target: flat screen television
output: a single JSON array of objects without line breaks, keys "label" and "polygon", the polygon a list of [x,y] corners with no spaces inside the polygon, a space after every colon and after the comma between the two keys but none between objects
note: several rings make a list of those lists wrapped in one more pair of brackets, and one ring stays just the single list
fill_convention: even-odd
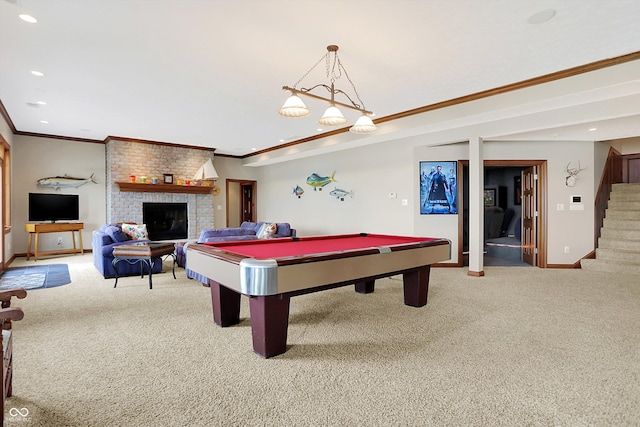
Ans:
[{"label": "flat screen television", "polygon": [[54,222],[58,221],[79,220],[79,195],[56,194],[36,193],[29,193],[29,221],[47,221]]}]

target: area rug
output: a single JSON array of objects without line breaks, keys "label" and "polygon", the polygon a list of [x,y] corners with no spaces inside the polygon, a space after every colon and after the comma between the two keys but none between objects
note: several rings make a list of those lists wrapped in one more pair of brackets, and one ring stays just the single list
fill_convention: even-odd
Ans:
[{"label": "area rug", "polygon": [[5,290],[17,288],[31,289],[50,288],[65,285],[71,283],[71,280],[67,264],[50,264],[48,265],[34,266],[10,268],[0,276],[0,290]]}]

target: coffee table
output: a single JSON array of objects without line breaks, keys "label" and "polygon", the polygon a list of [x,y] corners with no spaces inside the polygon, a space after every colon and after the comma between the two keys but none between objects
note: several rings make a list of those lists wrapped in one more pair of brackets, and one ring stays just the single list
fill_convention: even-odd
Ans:
[{"label": "coffee table", "polygon": [[130,264],[141,263],[141,277],[144,277],[144,266],[147,265],[149,270],[149,288],[152,289],[152,272],[154,263],[159,259],[161,263],[164,256],[173,256],[172,272],[174,279],[176,279],[175,272],[176,257],[175,252],[175,244],[168,242],[139,242],[129,244],[121,245],[114,247],[113,252],[114,258],[112,262],[116,277],[114,288],[117,286],[118,278],[118,271],[116,265],[121,261],[125,261]]}]

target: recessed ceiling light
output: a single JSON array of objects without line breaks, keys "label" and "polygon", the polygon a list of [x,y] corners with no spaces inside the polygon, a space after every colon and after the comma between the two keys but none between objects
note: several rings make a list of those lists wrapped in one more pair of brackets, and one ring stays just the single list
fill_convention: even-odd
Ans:
[{"label": "recessed ceiling light", "polygon": [[26,22],[31,23],[36,23],[38,22],[37,19],[30,15],[26,14],[21,14],[20,13],[19,18]]},{"label": "recessed ceiling light", "polygon": [[320,132],[324,130],[322,128],[318,128],[317,127],[316,131]]},{"label": "recessed ceiling light", "polygon": [[50,122],[46,120],[40,120],[40,123],[44,124],[48,124]]},{"label": "recessed ceiling light", "polygon": [[279,142],[283,143],[283,142],[287,141],[284,139],[280,139]]},{"label": "recessed ceiling light", "polygon": [[40,72],[41,71],[32,70],[31,73],[32,75],[40,77],[44,76],[44,73]]},{"label": "recessed ceiling light", "polygon": [[595,128],[590,128],[589,131],[595,131],[598,129],[594,127]]},{"label": "recessed ceiling light", "polygon": [[532,15],[527,19],[527,23],[532,24],[540,24],[548,21],[554,17],[556,13],[556,11],[552,9],[547,9],[549,10],[544,10],[540,12],[536,13]]},{"label": "recessed ceiling light", "polygon": [[36,104],[41,105],[47,105],[47,102],[43,101],[36,101]]},{"label": "recessed ceiling light", "polygon": [[251,147],[251,151],[257,151],[257,148],[253,147],[252,149]]}]

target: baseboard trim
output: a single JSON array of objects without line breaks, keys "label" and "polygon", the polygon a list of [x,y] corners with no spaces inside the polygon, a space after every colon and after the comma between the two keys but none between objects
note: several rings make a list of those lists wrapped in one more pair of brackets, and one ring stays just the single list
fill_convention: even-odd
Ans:
[{"label": "baseboard trim", "polygon": [[573,264],[547,264],[547,268],[569,269],[579,269],[581,268],[580,263],[579,261]]},{"label": "baseboard trim", "polygon": [[476,277],[483,277],[484,275],[484,271],[468,271],[467,275],[469,276]]}]

